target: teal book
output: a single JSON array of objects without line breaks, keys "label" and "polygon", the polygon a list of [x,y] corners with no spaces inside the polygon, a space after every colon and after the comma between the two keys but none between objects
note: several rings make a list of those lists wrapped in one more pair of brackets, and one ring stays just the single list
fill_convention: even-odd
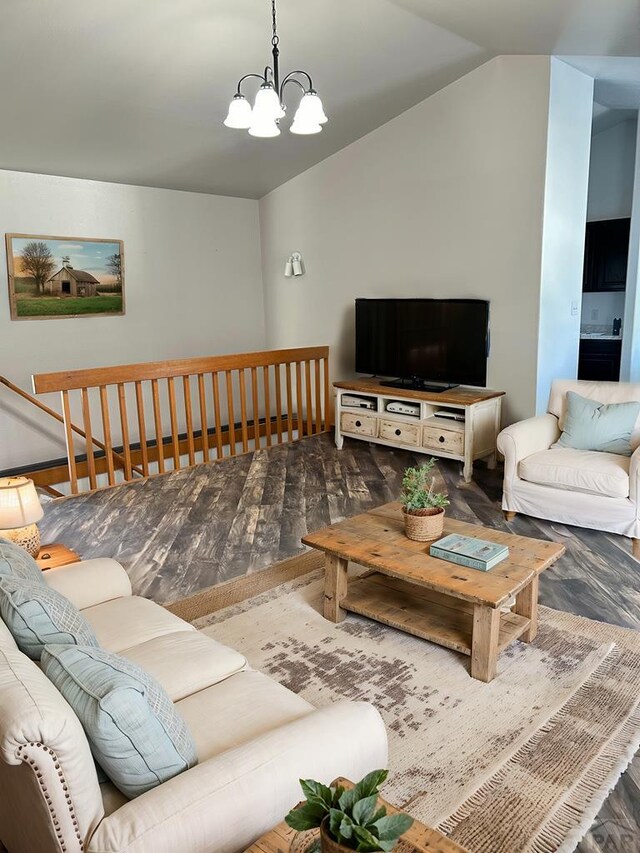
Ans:
[{"label": "teal book", "polygon": [[488,571],[509,556],[509,550],[507,546],[497,544],[481,539],[455,534],[450,534],[432,544],[430,548],[430,555],[459,565],[483,571]]}]

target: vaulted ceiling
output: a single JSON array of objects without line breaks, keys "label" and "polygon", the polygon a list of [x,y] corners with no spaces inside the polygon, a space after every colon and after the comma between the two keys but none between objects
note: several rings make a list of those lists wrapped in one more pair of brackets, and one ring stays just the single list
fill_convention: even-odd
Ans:
[{"label": "vaulted ceiling", "polygon": [[0,11],[0,168],[257,198],[383,123],[500,52],[639,57],[640,53],[640,9],[635,0],[278,0],[282,69],[309,69],[331,120],[320,135],[300,138],[285,131],[276,139],[260,140],[222,126],[228,103],[240,75],[262,69],[270,60],[270,0],[5,0]]}]

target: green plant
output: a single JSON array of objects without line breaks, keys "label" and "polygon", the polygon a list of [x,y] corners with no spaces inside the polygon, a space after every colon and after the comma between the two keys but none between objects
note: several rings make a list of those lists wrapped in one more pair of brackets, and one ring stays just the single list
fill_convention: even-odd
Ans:
[{"label": "green plant", "polygon": [[339,844],[357,851],[391,851],[401,836],[413,824],[413,819],[405,814],[388,815],[385,806],[378,807],[378,789],[387,777],[389,770],[376,770],[366,776],[351,789],[340,787],[328,787],[313,780],[299,780],[306,800],[301,806],[291,810],[285,819],[287,824],[295,830],[302,831],[318,827],[323,823],[328,834]]},{"label": "green plant", "polygon": [[427,508],[445,508],[450,504],[446,494],[434,491],[435,479],[432,473],[436,460],[432,458],[419,467],[410,467],[405,470],[402,483],[401,502],[406,512],[410,513]]}]

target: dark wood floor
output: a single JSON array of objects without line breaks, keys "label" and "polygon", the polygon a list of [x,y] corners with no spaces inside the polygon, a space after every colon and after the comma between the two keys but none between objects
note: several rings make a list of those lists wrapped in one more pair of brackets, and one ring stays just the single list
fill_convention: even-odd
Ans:
[{"label": "dark wood floor", "polygon": [[[77,550],[83,557],[112,556],[122,562],[132,579],[135,592],[163,603],[177,600],[214,584],[254,572],[301,551],[300,539],[305,533],[398,497],[403,468],[424,459],[407,452],[346,440],[343,451],[337,451],[328,435],[324,435],[121,487],[48,503],[41,527],[44,541],[61,541]],[[438,466],[451,500],[450,514],[457,518],[526,535],[562,541],[568,549],[564,557],[541,577],[540,600],[548,606],[634,629],[640,629],[640,564],[631,555],[629,541],[620,537],[519,516],[507,524],[500,513],[501,473],[477,464],[472,484],[463,483],[459,463],[440,462]],[[604,805],[593,828],[577,848],[577,853],[635,853],[640,852],[640,759],[638,755]]]}]

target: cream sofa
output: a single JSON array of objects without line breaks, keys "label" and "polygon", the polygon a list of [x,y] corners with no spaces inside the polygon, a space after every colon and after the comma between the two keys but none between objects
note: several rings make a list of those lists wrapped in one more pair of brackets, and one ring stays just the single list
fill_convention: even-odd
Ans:
[{"label": "cream sofa", "polygon": [[301,797],[298,778],[311,777],[327,782],[341,774],[354,779],[388,763],[385,727],[377,711],[367,703],[340,701],[319,710],[266,676],[250,669],[241,654],[214,641],[153,602],[133,595],[128,576],[115,560],[97,559],[46,572],[46,582],[73,601],[86,617],[104,648],[122,654],[147,670],[162,684],[186,720],[196,742],[199,764],[130,802],[109,782],[100,784],[89,746],[77,717],[37,664],[19,652],[5,624],[0,619],[0,839],[10,853],[64,853],[87,850],[91,853],[184,853],[240,851],[278,822]]},{"label": "cream sofa", "polygon": [[498,437],[498,448],[505,458],[502,507],[508,518],[519,512],[532,516],[573,525],[616,533],[632,538],[634,556],[640,557],[640,424],[636,424],[631,440],[632,456],[628,457],[609,453],[550,447],[559,439],[564,422],[567,390],[605,404],[640,400],[640,384],[575,380],[555,380],[552,385],[547,413],[515,424],[504,429]]}]

